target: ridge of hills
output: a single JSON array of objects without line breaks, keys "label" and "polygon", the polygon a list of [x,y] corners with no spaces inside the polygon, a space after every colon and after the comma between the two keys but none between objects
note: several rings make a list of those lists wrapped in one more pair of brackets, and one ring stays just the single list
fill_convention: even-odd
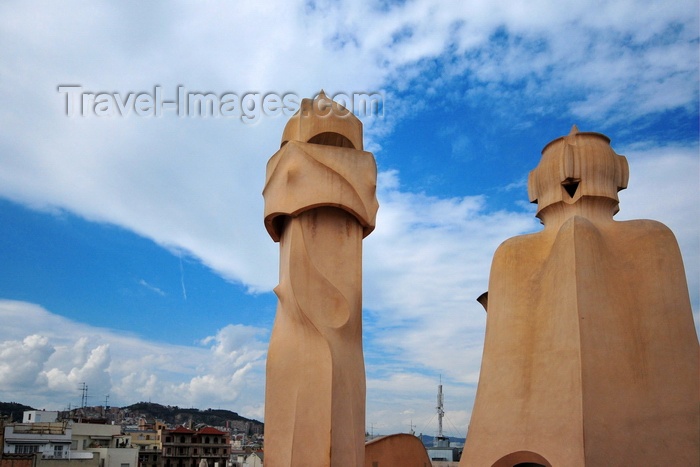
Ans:
[{"label": "ridge of hills", "polygon": [[[129,419],[141,418],[158,419],[174,426],[185,424],[191,421],[193,425],[202,424],[221,427],[225,426],[238,427],[248,424],[253,432],[262,432],[264,424],[258,420],[246,418],[233,411],[222,409],[210,409],[202,410],[195,408],[181,408],[177,406],[170,406],[147,402],[140,402],[121,408],[111,407],[108,414],[115,416],[117,423],[122,423]],[[37,410],[30,406],[15,402],[0,402],[0,418],[4,418],[10,421],[21,421],[23,417],[23,412],[27,410]],[[88,407],[83,410],[90,412],[101,411],[101,407],[94,408]]]},{"label": "ridge of hills", "polygon": [[183,408],[176,406],[165,406],[160,404],[148,402],[139,402],[120,409],[148,418],[157,418],[173,425],[179,425],[187,423],[191,420],[194,425],[203,424],[211,426],[226,426],[227,422],[246,422],[252,425],[258,425],[262,428],[264,424],[257,420],[244,417],[235,412],[224,409],[215,409],[209,408],[205,410],[201,410],[196,408]]},{"label": "ridge of hills", "polygon": [[12,421],[21,421],[23,417],[23,412],[29,410],[36,410],[31,407],[20,403],[14,402],[0,402],[0,419],[6,419],[11,422]]}]

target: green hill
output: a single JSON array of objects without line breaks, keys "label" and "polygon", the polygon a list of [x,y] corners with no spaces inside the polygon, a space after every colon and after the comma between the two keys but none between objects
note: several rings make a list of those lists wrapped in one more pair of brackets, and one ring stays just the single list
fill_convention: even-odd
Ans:
[{"label": "green hill", "polygon": [[182,408],[175,406],[166,406],[155,403],[145,402],[141,402],[122,408],[134,414],[138,414],[147,418],[156,418],[171,424],[176,425],[188,423],[191,419],[194,425],[203,424],[214,426],[226,426],[228,424],[232,426],[242,423],[249,423],[253,427],[258,425],[262,431],[263,423],[253,419],[249,419],[241,416],[235,412],[223,409],[210,409],[202,410],[195,408]]},{"label": "green hill", "polygon": [[35,410],[34,408],[19,403],[13,402],[0,402],[0,418],[5,418],[9,422],[21,422],[23,418],[23,412],[29,410]]}]

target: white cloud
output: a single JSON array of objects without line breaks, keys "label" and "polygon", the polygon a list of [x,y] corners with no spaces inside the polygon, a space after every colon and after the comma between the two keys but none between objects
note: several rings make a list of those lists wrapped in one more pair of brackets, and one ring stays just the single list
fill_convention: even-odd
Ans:
[{"label": "white cloud", "polygon": [[29,386],[40,384],[46,384],[46,379],[42,371],[44,363],[54,351],[46,337],[33,334],[27,336],[21,341],[10,340],[0,343],[0,389],[7,391],[17,391]]},{"label": "white cloud", "polygon": [[[471,84],[484,89],[525,80],[537,99],[549,93],[585,92],[588,97],[571,103],[574,115],[597,118],[633,101],[625,116],[666,110],[696,102],[697,84],[693,39],[697,29],[682,2],[661,8],[658,3],[619,2],[602,8],[611,12],[593,21],[579,2],[566,2],[554,8],[547,2],[536,2],[524,9],[517,2],[495,5],[485,2],[441,2],[424,0],[379,9],[372,2],[308,3],[281,2],[266,6],[220,5],[189,9],[182,3],[171,8],[94,5],[89,11],[33,7],[13,2],[3,6],[4,25],[0,31],[12,44],[0,65],[5,81],[3,121],[6,136],[1,145],[0,195],[29,205],[65,208],[93,220],[118,224],[163,244],[187,251],[217,271],[256,290],[268,290],[275,284],[275,247],[267,240],[260,218],[264,164],[276,149],[284,119],[264,119],[253,127],[229,120],[137,119],[69,119],[62,115],[63,96],[56,91],[59,84],[81,84],[89,90],[148,91],[158,84],[172,97],[178,84],[209,92],[290,91],[309,96],[322,87],[348,92],[390,89],[407,75],[434,80],[427,60],[443,58],[448,46],[455,49],[451,75],[477,78]],[[380,124],[370,122],[371,134],[423,100],[420,83],[412,80],[415,90],[409,101],[387,101],[393,115]],[[112,18],[116,16],[140,25],[152,13],[164,20],[126,35]],[[249,53],[252,36],[273,45]],[[675,27],[677,40],[669,42],[660,35]],[[490,39],[500,30],[507,35],[502,43]]]},{"label": "white cloud", "polygon": [[[84,382],[88,385],[89,405],[99,405],[108,393],[112,404],[126,405],[145,400],[173,405],[203,407],[228,407],[246,416],[263,418],[264,369],[267,331],[250,326],[230,325],[220,330],[216,335],[204,339],[201,346],[192,347],[161,344],[122,334],[77,323],[58,316],[36,305],[18,301],[0,300],[0,321],[13,323],[18,315],[24,316],[22,329],[0,328],[0,400],[6,400],[8,395],[22,392],[23,403],[41,407],[60,401],[64,406],[75,405],[80,401],[79,389]],[[16,335],[27,335],[20,341]]]},{"label": "white cloud", "polygon": [[664,223],[674,232],[682,252],[691,299],[696,315],[696,327],[700,330],[700,317],[697,313],[700,308],[700,227],[697,221],[700,217],[700,159],[697,147],[681,147],[677,146],[651,147],[643,142],[632,147],[617,151],[626,155],[630,166],[630,179],[628,189],[620,192],[620,212],[616,218],[620,220],[635,219],[652,219]]},{"label": "white cloud", "polygon": [[[77,389],[84,383],[88,384],[88,389],[93,396],[97,396],[102,401],[105,394],[109,394],[111,383],[109,368],[111,361],[110,348],[109,344],[102,344],[91,347],[88,337],[79,337],[73,346],[58,348],[56,353],[44,366],[42,373],[47,381],[47,389],[57,394],[75,394]],[[91,405],[99,403],[99,401],[91,400]]]}]

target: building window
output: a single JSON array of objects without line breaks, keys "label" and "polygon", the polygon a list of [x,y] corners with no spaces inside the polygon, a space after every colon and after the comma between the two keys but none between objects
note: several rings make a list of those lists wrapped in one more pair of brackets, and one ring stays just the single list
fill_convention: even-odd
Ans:
[{"label": "building window", "polygon": [[16,445],[15,449],[15,453],[22,454],[30,454],[38,452],[38,446],[36,445]]}]

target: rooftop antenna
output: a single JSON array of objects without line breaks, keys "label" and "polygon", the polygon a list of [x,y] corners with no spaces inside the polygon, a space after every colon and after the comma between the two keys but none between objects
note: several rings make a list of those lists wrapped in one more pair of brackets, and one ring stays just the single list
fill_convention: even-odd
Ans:
[{"label": "rooftop antenna", "polygon": [[438,438],[443,438],[443,428],[444,406],[443,387],[441,383],[441,374],[440,376],[440,383],[438,387],[437,404],[438,426]]},{"label": "rooftop antenna", "polygon": [[434,440],[434,447],[449,447],[449,439],[443,436],[443,430],[444,404],[443,392],[443,388],[440,374],[440,383],[438,387],[437,402],[438,428],[438,433]]},{"label": "rooftop antenna", "polygon": [[81,408],[84,408],[83,409],[87,406],[88,390],[88,386],[86,382],[82,382],[81,385]]}]

